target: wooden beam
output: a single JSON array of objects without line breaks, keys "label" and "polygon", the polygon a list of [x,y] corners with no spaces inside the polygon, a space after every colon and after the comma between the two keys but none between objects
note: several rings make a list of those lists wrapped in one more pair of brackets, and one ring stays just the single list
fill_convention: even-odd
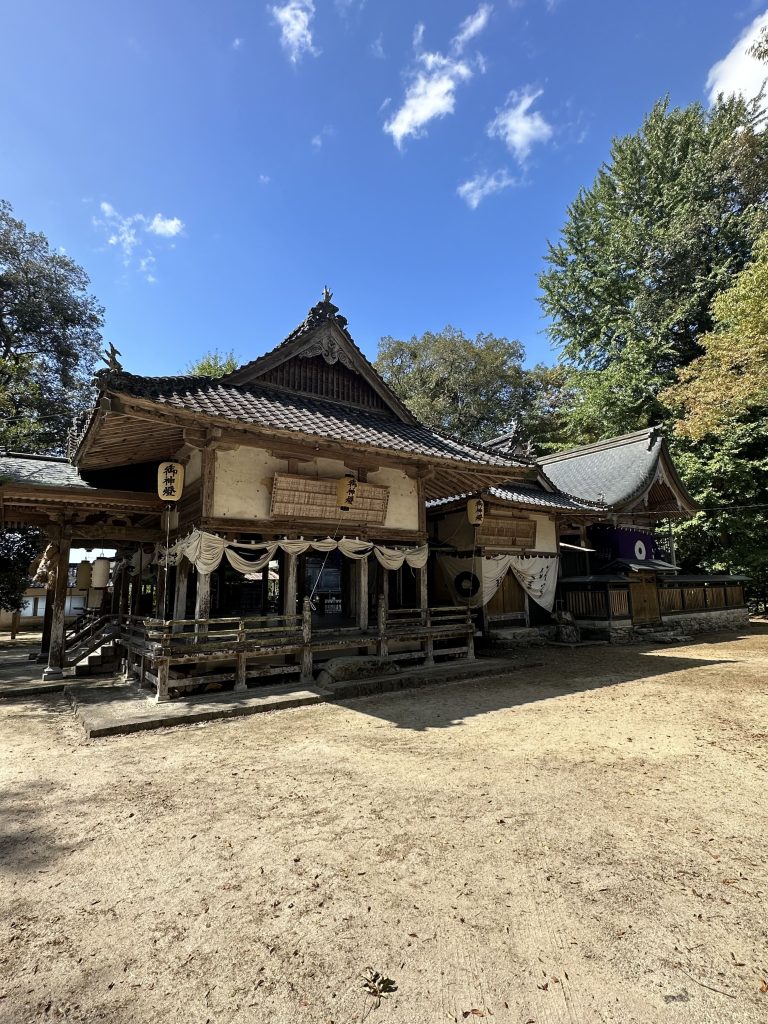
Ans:
[{"label": "wooden beam", "polygon": [[213,517],[216,462],[216,453],[214,448],[208,446],[202,450],[201,494],[202,506],[201,510],[203,518]]}]

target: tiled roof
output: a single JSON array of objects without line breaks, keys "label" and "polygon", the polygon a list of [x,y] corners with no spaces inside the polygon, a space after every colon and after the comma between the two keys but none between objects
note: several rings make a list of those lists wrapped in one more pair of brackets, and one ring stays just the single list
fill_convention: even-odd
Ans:
[{"label": "tiled roof", "polygon": [[18,453],[0,453],[0,484],[10,481],[32,485],[62,487],[78,487],[86,489],[93,489],[91,485],[82,480],[77,470],[66,459],[53,457]]},{"label": "tiled roof", "polygon": [[662,450],[663,440],[652,427],[644,430],[583,447],[540,458],[537,462],[546,478],[560,491],[589,502],[603,502],[612,507],[621,506],[643,491],[652,482]]},{"label": "tiled roof", "polygon": [[[603,511],[604,507],[579,501],[563,494],[547,492],[542,488],[511,485],[485,487],[484,492],[497,498],[517,504],[548,509],[577,510],[582,511],[586,510]],[[426,504],[429,509],[440,507],[468,499],[476,492],[467,492],[449,497],[433,500]]]},{"label": "tiled roof", "polygon": [[273,429],[300,432],[318,437],[351,442],[369,447],[497,467],[523,466],[527,463],[500,455],[482,447],[457,440],[418,424],[405,423],[369,411],[264,386],[257,383],[241,386],[206,377],[141,377],[121,371],[100,375],[102,386],[114,391],[143,398],[153,402],[211,416]]},{"label": "tiled roof", "polygon": [[588,503],[574,498],[567,494],[546,492],[543,488],[523,487],[506,485],[498,487],[490,487],[488,492],[501,499],[522,504],[528,504],[548,508],[553,508],[569,510],[589,510],[600,511],[604,510],[604,506],[594,503]]}]

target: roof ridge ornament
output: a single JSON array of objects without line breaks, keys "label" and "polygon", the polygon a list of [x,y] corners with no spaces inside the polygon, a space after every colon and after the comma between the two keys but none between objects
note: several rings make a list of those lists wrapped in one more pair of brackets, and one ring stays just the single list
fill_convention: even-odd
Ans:
[{"label": "roof ridge ornament", "polygon": [[109,347],[100,354],[100,358],[104,361],[109,372],[123,372],[123,367],[117,357],[122,355],[110,341]]}]

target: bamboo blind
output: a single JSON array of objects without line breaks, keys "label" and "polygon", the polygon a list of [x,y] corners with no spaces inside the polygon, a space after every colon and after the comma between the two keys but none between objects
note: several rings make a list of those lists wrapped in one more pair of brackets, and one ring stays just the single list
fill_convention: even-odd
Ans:
[{"label": "bamboo blind", "polygon": [[349,511],[341,511],[337,506],[337,479],[319,479],[289,474],[274,474],[271,504],[271,517],[279,519],[289,518],[334,521],[339,520],[384,525],[388,506],[389,488],[368,483],[358,482],[353,506]]},{"label": "bamboo blind", "polygon": [[534,548],[536,541],[536,520],[510,517],[498,518],[494,516],[487,516],[478,530],[477,540],[480,545],[497,548]]}]

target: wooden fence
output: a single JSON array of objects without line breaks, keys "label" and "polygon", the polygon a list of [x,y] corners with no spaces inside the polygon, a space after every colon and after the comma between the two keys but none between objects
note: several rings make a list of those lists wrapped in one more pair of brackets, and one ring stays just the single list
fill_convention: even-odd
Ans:
[{"label": "wooden fence", "polygon": [[302,683],[312,683],[316,656],[374,648],[378,656],[392,660],[422,660],[425,665],[433,665],[435,657],[461,656],[474,659],[474,622],[471,609],[446,606],[432,608],[390,610],[380,601],[376,628],[364,632],[357,628],[313,628],[310,601],[305,598],[302,614],[210,619],[156,620],[124,615],[119,617],[119,633],[127,652],[127,669],[130,676],[155,685],[158,701],[168,700],[170,689],[183,691],[209,683],[234,682],[235,691],[246,691],[247,680],[298,674]]}]

